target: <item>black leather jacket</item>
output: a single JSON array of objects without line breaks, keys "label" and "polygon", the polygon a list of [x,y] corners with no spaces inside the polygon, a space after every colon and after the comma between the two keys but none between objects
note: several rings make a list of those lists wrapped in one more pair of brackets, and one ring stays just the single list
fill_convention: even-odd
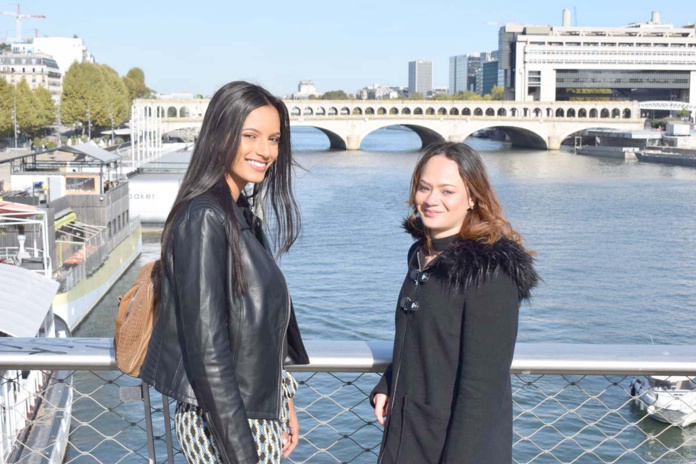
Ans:
[{"label": "black leather jacket", "polygon": [[[212,191],[202,195],[193,200],[179,212],[173,222],[170,259],[162,282],[160,311],[141,372],[142,380],[164,395],[201,407],[205,413],[225,463],[257,463],[258,456],[247,418],[279,420],[281,404],[281,377],[284,363],[305,364],[309,361],[301,339],[285,280],[270,251],[258,220],[223,194]],[[235,296],[231,277],[233,260],[241,260],[248,287],[242,296]],[[240,225],[239,242],[240,256],[235,256],[229,243],[232,224],[229,214],[235,214]]]}]

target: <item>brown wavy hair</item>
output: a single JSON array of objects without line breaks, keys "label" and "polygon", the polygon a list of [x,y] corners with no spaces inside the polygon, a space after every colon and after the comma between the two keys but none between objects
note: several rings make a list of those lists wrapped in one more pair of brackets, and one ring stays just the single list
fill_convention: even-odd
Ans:
[{"label": "brown wavy hair", "polygon": [[[465,217],[459,233],[460,238],[480,241],[488,244],[492,244],[503,238],[513,241],[523,248],[521,235],[513,229],[510,223],[504,218],[502,206],[492,187],[482,160],[478,152],[464,143],[440,142],[429,145],[418,161],[414,169],[411,182],[410,194],[408,202],[412,210],[407,220],[412,227],[416,228],[423,227],[417,212],[415,198],[424,167],[431,158],[442,155],[456,163],[461,177],[474,204]],[[426,251],[430,251],[430,235],[425,232],[424,237]]]}]

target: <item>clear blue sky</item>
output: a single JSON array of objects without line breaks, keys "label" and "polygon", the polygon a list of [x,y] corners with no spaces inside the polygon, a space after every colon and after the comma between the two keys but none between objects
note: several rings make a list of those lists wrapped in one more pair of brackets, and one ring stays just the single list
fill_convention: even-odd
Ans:
[{"label": "clear blue sky", "polygon": [[[370,84],[407,85],[407,62],[418,59],[434,60],[434,85],[447,87],[449,56],[497,49],[498,23],[561,25],[562,8],[576,9],[578,26],[618,26],[650,19],[652,9],[660,11],[662,20],[679,26],[696,21],[696,3],[687,0],[657,1],[577,1],[576,5],[548,0],[453,1],[447,0],[384,0],[224,1],[72,0],[26,0],[21,3],[22,13],[43,14],[47,19],[29,19],[22,22],[23,36],[31,36],[37,28],[40,35],[70,37],[75,34],[82,38],[98,62],[110,65],[122,75],[135,66],[143,68],[148,86],[162,93],[187,92],[209,95],[229,80],[246,79],[263,85],[279,95],[292,93],[300,80],[313,79],[319,92],[338,89],[353,93],[357,89]],[[12,16],[0,16],[0,40],[15,36],[15,22]],[[0,0],[0,11],[16,11],[17,4]]]}]

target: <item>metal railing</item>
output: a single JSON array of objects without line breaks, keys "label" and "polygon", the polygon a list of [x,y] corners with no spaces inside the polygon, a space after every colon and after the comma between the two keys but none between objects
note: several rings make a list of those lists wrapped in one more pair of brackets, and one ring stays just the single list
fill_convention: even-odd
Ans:
[{"label": "metal railing", "polygon": [[[520,344],[517,348],[512,370],[514,413],[514,463],[692,463],[696,461],[696,428],[670,426],[656,421],[634,405],[635,399],[631,397],[631,382],[634,376],[657,375],[696,375],[696,346],[657,346]],[[148,462],[150,454],[157,456],[155,462],[186,462],[171,431],[172,399],[160,397],[153,389],[142,389],[139,381],[116,372],[111,339],[22,339],[0,338],[0,364],[4,388],[11,388],[13,371],[50,370],[53,374],[49,383],[68,387],[72,395],[69,409],[55,407],[55,411],[69,413],[72,419],[64,463],[84,463]],[[302,430],[300,444],[288,461],[298,463],[375,463],[379,449],[382,429],[375,420],[367,397],[391,358],[391,342],[345,342],[307,341],[311,364],[291,369],[301,386],[295,399]],[[23,449],[25,457],[40,456],[47,449]],[[5,414],[16,406],[5,401],[0,408]]]}]

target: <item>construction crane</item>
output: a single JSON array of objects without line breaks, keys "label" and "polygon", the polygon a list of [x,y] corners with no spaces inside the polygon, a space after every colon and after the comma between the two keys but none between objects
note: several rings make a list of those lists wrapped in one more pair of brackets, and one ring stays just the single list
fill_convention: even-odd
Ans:
[{"label": "construction crane", "polygon": [[43,19],[46,17],[43,15],[39,15],[21,14],[20,7],[17,3],[17,12],[5,12],[7,11],[0,12],[0,14],[7,16],[16,16],[16,41],[22,41],[21,28],[21,20],[31,18]]}]

